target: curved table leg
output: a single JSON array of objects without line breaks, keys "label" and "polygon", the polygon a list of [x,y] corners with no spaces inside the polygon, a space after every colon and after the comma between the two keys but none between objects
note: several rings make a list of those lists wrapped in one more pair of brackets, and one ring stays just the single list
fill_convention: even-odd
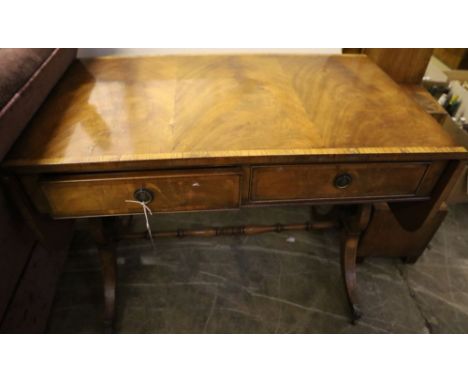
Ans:
[{"label": "curved table leg", "polygon": [[371,205],[359,205],[356,212],[347,214],[342,216],[343,227],[341,247],[341,268],[347,297],[351,311],[352,317],[352,322],[354,323],[363,315],[358,305],[357,290],[356,268],[357,260],[357,251],[361,234],[366,228],[369,222],[371,213]]},{"label": "curved table leg", "polygon": [[103,283],[104,301],[104,328],[106,333],[113,333],[115,321],[116,293],[116,280],[117,272],[115,251],[115,247],[113,238],[114,222],[114,218],[97,218],[91,220],[93,225],[92,232],[99,252],[101,263]]},{"label": "curved table leg", "polygon": [[359,235],[351,234],[345,232],[342,239],[341,256],[341,263],[342,273],[344,281],[346,293],[352,316],[352,322],[355,323],[362,315],[361,311],[358,305],[357,296],[356,264],[357,256],[357,250],[359,239]]}]

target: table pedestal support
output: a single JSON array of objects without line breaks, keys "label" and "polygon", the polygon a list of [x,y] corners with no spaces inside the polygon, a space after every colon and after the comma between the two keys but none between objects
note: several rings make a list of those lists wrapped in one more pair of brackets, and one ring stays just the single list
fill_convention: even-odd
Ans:
[{"label": "table pedestal support", "polygon": [[[342,229],[341,262],[346,294],[351,310],[353,323],[362,316],[357,300],[356,264],[358,260],[357,253],[359,242],[362,234],[368,225],[371,213],[371,204],[354,206],[345,210],[340,216]],[[104,297],[104,323],[106,332],[113,332],[114,326],[116,303],[116,283],[117,273],[115,247],[115,242],[117,231],[116,218],[109,217],[92,219],[92,233],[98,249],[101,260]],[[229,227],[217,228],[207,228],[195,230],[183,230],[160,232],[153,232],[153,238],[170,237],[198,236],[205,237],[224,235],[252,235],[269,232],[280,232],[292,230],[320,230],[339,227],[338,219],[318,219],[322,221],[285,225]],[[147,234],[130,234],[124,235],[118,238],[132,239],[143,237]]]},{"label": "table pedestal support", "polygon": [[344,213],[341,218],[343,224],[341,246],[341,265],[345,288],[346,293],[352,316],[352,322],[355,323],[362,315],[361,311],[358,304],[357,292],[356,265],[358,261],[357,253],[359,242],[361,235],[366,228],[369,222],[371,213],[371,205],[359,205],[356,211]]}]

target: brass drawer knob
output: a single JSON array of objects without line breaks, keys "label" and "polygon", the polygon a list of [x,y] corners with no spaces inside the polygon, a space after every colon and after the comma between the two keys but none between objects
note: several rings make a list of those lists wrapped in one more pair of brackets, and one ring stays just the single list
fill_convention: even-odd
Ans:
[{"label": "brass drawer knob", "polygon": [[137,189],[134,193],[134,199],[139,202],[146,204],[149,204],[153,199],[153,194],[150,190],[143,188],[139,188],[141,189]]},{"label": "brass drawer knob", "polygon": [[347,188],[352,182],[352,177],[351,175],[347,173],[343,173],[336,176],[334,180],[334,184],[336,188],[343,189]]}]

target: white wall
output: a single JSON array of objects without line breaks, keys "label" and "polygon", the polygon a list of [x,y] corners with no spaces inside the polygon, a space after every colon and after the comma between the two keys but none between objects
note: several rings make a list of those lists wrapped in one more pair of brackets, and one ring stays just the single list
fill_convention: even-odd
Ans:
[{"label": "white wall", "polygon": [[341,48],[325,48],[279,49],[266,49],[262,48],[254,49],[210,49],[204,48],[200,49],[186,48],[173,48],[175,49],[157,48],[128,49],[124,48],[80,48],[78,52],[78,57],[91,57],[111,55],[137,56],[142,55],[156,55],[179,54],[209,54],[232,53],[296,53],[319,54],[341,54]]}]

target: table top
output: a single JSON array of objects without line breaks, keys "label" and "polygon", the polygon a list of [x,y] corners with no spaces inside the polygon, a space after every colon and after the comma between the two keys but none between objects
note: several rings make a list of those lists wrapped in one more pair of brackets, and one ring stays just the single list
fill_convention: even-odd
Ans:
[{"label": "table top", "polygon": [[448,158],[465,156],[466,150],[423,110],[378,67],[364,55],[199,55],[192,56],[114,57],[76,61],[52,92],[4,162],[4,167],[58,170],[97,170],[105,168],[136,167],[138,163],[169,163],[175,165],[184,161],[201,165],[210,163],[225,164],[241,163],[248,158],[293,158],[304,157],[335,161],[345,158],[358,161],[381,157],[402,158],[435,155]]}]

